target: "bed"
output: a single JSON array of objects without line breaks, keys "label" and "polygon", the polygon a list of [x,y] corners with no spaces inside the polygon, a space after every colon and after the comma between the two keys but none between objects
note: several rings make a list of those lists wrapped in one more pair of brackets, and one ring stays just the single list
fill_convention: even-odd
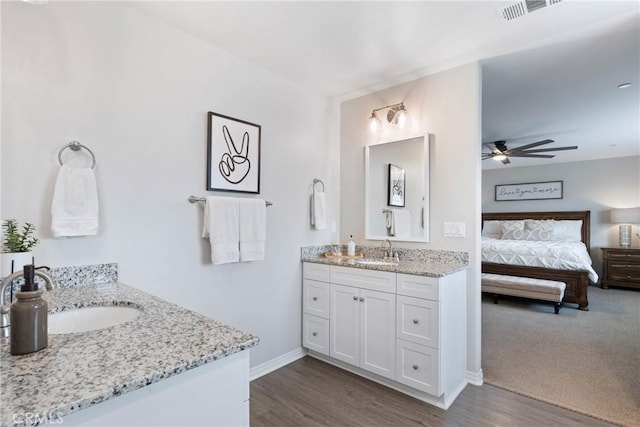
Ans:
[{"label": "bed", "polygon": [[[576,242],[573,246],[581,245],[583,254],[572,255],[564,250],[556,250],[556,242],[545,242],[533,241],[529,250],[537,253],[545,250],[549,251],[549,261],[538,262],[537,265],[518,265],[524,257],[512,257],[519,259],[514,264],[504,256],[490,255],[489,245],[493,245],[494,249],[503,244],[507,245],[526,246],[527,242],[521,240],[517,243],[509,242],[497,242],[491,237],[482,237],[482,272],[512,276],[558,281],[565,283],[566,288],[563,302],[574,303],[578,305],[578,309],[588,311],[587,289],[590,281],[597,282],[597,275],[591,266],[590,251],[590,211],[568,211],[566,212],[528,212],[482,213],[482,223],[485,227],[485,221],[553,220],[560,221],[582,221],[578,236],[583,246]],[[510,240],[503,237],[500,240]]]}]

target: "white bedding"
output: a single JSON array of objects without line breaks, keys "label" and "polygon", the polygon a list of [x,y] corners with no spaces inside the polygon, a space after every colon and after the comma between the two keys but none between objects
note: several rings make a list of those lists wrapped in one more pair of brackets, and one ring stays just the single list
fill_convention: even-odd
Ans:
[{"label": "white bedding", "polygon": [[531,266],[564,270],[583,270],[588,271],[590,280],[595,283],[598,279],[598,275],[591,266],[591,259],[583,242],[543,241],[507,240],[486,237],[482,236],[482,261],[494,263],[525,266]]}]

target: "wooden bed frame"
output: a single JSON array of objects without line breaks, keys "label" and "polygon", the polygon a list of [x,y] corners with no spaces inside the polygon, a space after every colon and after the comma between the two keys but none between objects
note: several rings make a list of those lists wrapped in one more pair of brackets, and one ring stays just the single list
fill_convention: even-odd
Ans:
[{"label": "wooden bed frame", "polygon": [[[482,263],[482,272],[513,276],[526,277],[564,282],[566,286],[563,302],[578,303],[578,309],[588,311],[588,304],[587,291],[589,280],[587,271],[580,271],[562,270],[539,267],[532,267],[483,262]],[[590,211],[568,211],[566,212],[528,212],[482,213],[482,221],[495,220],[512,220],[535,219],[547,220],[551,219],[560,220],[582,220],[581,238],[590,254]]]}]

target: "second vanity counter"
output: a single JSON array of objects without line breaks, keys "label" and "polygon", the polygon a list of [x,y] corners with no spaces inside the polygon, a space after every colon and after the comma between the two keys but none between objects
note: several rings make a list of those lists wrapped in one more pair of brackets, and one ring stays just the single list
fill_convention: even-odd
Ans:
[{"label": "second vanity counter", "polygon": [[50,334],[47,348],[35,353],[19,356],[10,356],[8,342],[3,342],[1,348],[2,365],[0,375],[2,408],[0,418],[0,425],[19,425],[25,414],[39,414],[46,417],[60,417],[183,372],[234,354],[259,344],[258,338],[176,305],[120,283],[112,283],[52,290],[43,294],[49,304],[49,313],[99,305],[131,305],[142,309],[142,314],[132,321],[109,328],[79,333]]}]

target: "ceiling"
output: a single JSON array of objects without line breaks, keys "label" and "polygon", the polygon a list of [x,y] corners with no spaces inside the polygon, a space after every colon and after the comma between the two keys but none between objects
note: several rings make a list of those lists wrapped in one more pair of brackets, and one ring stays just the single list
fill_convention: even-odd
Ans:
[{"label": "ceiling", "polygon": [[[515,159],[507,166],[491,160],[483,161],[483,168],[508,167],[640,154],[640,4],[635,1],[564,1],[508,22],[501,21],[496,10],[515,2],[463,1],[285,1],[231,2],[209,1],[130,1],[126,5],[327,97],[344,100],[480,59],[483,65],[483,142],[505,139],[510,148],[547,138],[557,141],[550,146],[579,145],[578,150],[560,152],[551,160]],[[620,90],[615,87],[622,82],[634,82],[630,89]]]}]

